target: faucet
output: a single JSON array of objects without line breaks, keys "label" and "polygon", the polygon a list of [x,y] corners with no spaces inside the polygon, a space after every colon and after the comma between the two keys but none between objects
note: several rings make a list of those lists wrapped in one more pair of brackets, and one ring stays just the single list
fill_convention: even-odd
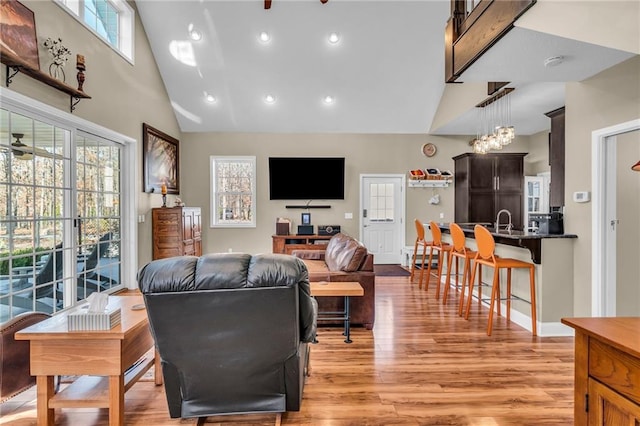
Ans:
[{"label": "faucet", "polygon": [[495,224],[495,232],[499,232],[501,224],[500,223],[500,217],[502,213],[506,213],[508,216],[508,223],[505,224],[507,232],[511,232],[513,226],[512,223],[512,216],[509,210],[505,209],[501,209],[497,214],[497,216]]}]

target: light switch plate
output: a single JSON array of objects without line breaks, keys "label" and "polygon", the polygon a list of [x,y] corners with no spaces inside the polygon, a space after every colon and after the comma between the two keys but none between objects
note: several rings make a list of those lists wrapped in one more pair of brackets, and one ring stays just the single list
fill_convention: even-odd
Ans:
[{"label": "light switch plate", "polygon": [[578,191],[573,193],[573,201],[579,203],[585,203],[590,201],[590,192],[588,191]]}]

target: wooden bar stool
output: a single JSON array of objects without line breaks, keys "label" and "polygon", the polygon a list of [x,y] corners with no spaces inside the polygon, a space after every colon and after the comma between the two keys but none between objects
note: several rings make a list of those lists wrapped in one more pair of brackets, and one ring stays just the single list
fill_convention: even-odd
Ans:
[{"label": "wooden bar stool", "polygon": [[423,287],[422,286],[422,282],[424,271],[425,260],[427,248],[432,246],[432,241],[425,241],[425,231],[423,223],[420,220],[416,219],[414,220],[416,228],[417,236],[414,246],[413,259],[411,269],[410,282],[413,282],[418,254],[418,247],[422,247],[422,255],[420,275],[419,284],[419,288]]},{"label": "wooden bar stool", "polygon": [[532,327],[532,334],[537,337],[536,303],[535,290],[535,267],[533,263],[511,258],[502,258],[495,255],[495,241],[489,230],[480,225],[476,225],[474,229],[474,233],[478,248],[474,261],[473,271],[470,284],[470,291],[467,303],[465,318],[468,319],[469,315],[471,300],[471,296],[473,289],[473,284],[477,269],[482,265],[491,266],[494,270],[489,317],[487,331],[487,335],[491,335],[492,329],[494,306],[497,300],[498,317],[500,314],[500,269],[507,269],[507,285],[506,289],[507,313],[507,321],[510,321],[511,299],[511,270],[514,268],[524,268],[529,270],[530,284],[530,296]]},{"label": "wooden bar stool", "polygon": [[447,270],[449,271],[451,267],[449,253],[453,247],[450,244],[442,242],[442,234],[440,228],[435,222],[431,221],[430,223],[430,227],[432,235],[432,242],[427,269],[427,282],[425,286],[425,290],[428,290],[429,283],[431,272],[432,260],[434,252],[438,252],[438,257],[437,280],[436,299],[439,299],[440,291],[440,283],[443,265],[443,261],[446,257],[447,263]]},{"label": "wooden bar stool", "polygon": [[[455,223],[451,223],[449,228],[453,243],[449,255],[449,265],[451,265],[454,257],[456,258],[455,269],[456,282],[455,285],[456,289],[460,288],[460,295],[458,311],[458,315],[462,317],[465,297],[465,292],[467,284],[471,287],[470,283],[471,275],[471,260],[475,258],[476,252],[466,247],[466,237],[461,227]],[[451,266],[447,271],[445,290],[443,296],[443,304],[447,303],[449,289]],[[461,286],[459,286],[458,279],[459,275],[458,262],[459,259],[463,259],[463,273]],[[478,291],[481,292],[481,285],[479,278],[478,287]],[[481,278],[481,271],[478,277]],[[479,293],[479,297],[481,298],[481,293]]]}]

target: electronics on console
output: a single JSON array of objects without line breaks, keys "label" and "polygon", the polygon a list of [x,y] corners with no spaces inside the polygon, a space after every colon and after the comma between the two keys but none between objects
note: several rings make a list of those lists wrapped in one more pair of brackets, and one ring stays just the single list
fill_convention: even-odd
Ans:
[{"label": "electronics on console", "polygon": [[314,225],[298,225],[298,228],[297,235],[314,235]]},{"label": "electronics on console", "polygon": [[318,228],[318,235],[334,235],[341,232],[340,227],[339,225],[319,225]]}]

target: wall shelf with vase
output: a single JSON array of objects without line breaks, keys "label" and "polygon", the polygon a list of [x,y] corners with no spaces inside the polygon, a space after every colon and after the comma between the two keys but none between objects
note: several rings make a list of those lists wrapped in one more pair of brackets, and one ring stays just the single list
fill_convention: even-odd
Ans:
[{"label": "wall shelf with vase", "polygon": [[70,110],[72,113],[80,99],[90,99],[91,97],[84,92],[73,87],[60,80],[56,79],[44,72],[33,68],[32,66],[9,51],[0,47],[0,62],[6,65],[6,79],[5,81],[6,87],[9,87],[14,76],[20,72],[46,84],[58,90],[70,95]]}]

